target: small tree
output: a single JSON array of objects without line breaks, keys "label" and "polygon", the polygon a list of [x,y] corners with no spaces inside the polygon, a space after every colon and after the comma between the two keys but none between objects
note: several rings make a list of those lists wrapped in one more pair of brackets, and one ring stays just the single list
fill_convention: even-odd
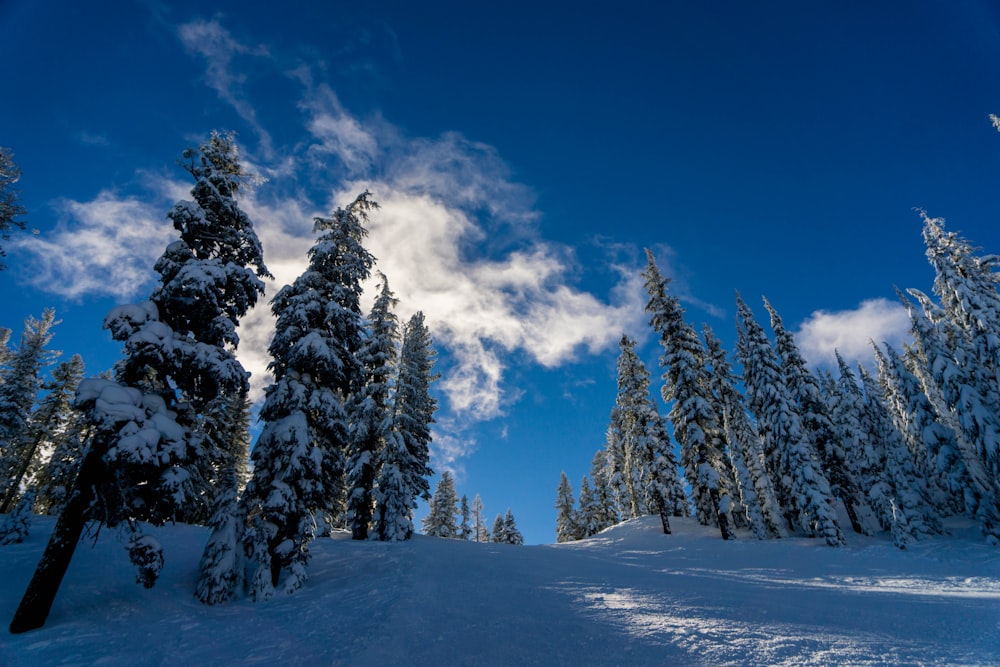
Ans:
[{"label": "small tree", "polygon": [[562,471],[558,488],[555,507],[557,511],[556,524],[556,534],[557,542],[561,543],[581,539],[583,532],[577,522],[578,514],[574,508],[575,503],[571,486],[568,477]]},{"label": "small tree", "polygon": [[460,538],[459,530],[455,518],[458,500],[451,473],[445,469],[431,499],[429,513],[423,520],[421,524],[425,535],[447,538]]},{"label": "small tree", "polygon": [[[27,210],[20,204],[20,193],[14,186],[20,180],[21,172],[13,160],[13,154],[9,149],[0,147],[0,239],[8,240],[12,229],[25,229],[25,221],[18,219],[25,214]],[[0,246],[0,259],[7,255]],[[0,260],[0,270],[5,269],[5,264]]]},{"label": "small tree", "polygon": [[473,535],[476,542],[489,542],[489,529],[486,525],[484,520],[483,513],[484,505],[478,493],[473,500],[471,507]]},{"label": "small tree", "polygon": [[503,520],[505,540],[507,544],[518,545],[523,545],[523,536],[517,528],[512,511],[508,508]]}]

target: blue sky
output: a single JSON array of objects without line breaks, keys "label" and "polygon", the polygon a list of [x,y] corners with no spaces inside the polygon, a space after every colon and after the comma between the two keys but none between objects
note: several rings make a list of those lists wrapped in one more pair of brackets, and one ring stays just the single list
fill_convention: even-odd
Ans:
[{"label": "blue sky", "polygon": [[[1000,252],[1000,140],[987,115],[1000,112],[1000,7],[988,1],[886,3],[702,2],[582,4],[568,14],[561,3],[515,3],[476,8],[467,3],[263,3],[5,1],[0,5],[0,144],[15,151],[28,225],[39,231],[4,242],[9,268],[0,274],[0,325],[19,331],[24,317],[54,306],[60,319],[53,347],[83,355],[93,375],[113,365],[120,351],[99,325],[110,306],[145,299],[154,283],[151,266],[173,234],[165,215],[190,186],[176,159],[215,128],[236,130],[247,163],[267,180],[246,200],[278,287],[298,275],[311,242],[311,221],[368,187],[384,208],[372,219],[370,245],[399,300],[401,316],[424,309],[440,350],[435,465],[455,470],[460,493],[482,496],[489,519],[511,507],[529,543],[554,540],[554,496],[561,469],[578,485],[603,437],[614,398],[617,341],[623,331],[636,338],[655,379],[659,352],[642,312],[642,247],[652,247],[695,326],[707,321],[730,348],[734,338],[734,289],[764,316],[759,296],[766,293],[815,364],[826,363],[836,345],[848,356],[864,356],[867,338],[900,340],[907,325],[894,301],[894,285],[930,290],[932,273],[923,256],[918,206],[989,252]],[[241,326],[241,358],[263,388],[269,318],[263,307]]]}]

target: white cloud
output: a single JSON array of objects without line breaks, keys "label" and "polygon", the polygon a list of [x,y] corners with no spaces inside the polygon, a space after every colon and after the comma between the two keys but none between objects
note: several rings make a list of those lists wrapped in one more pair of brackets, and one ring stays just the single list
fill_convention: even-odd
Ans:
[{"label": "white cloud", "polygon": [[820,310],[813,313],[803,323],[796,335],[797,342],[804,356],[812,365],[836,368],[835,350],[847,360],[866,360],[872,357],[871,340],[878,344],[887,342],[897,347],[910,339],[910,321],[906,311],[901,304],[882,298],[863,301],[857,309],[833,312]]},{"label": "white cloud", "polygon": [[50,234],[32,236],[21,236],[11,242],[13,250],[29,255],[25,280],[35,287],[71,299],[78,299],[86,295],[102,295],[125,299],[135,296],[153,277],[153,265],[167,243],[176,233],[165,216],[167,209],[133,197],[122,197],[111,191],[101,191],[95,199],[87,202],[63,200],[56,206],[64,219]]}]

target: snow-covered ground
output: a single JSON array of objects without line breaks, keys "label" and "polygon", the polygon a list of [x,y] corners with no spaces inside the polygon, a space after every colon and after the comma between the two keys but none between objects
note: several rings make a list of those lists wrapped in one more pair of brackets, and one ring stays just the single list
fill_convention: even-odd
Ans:
[{"label": "snow-covered ground", "polygon": [[[309,582],[295,594],[256,604],[244,599],[206,608],[192,596],[198,559],[207,536],[205,529],[187,526],[166,527],[154,532],[165,548],[166,564],[157,587],[147,591],[134,583],[134,571],[112,531],[101,533],[95,547],[81,543],[45,628],[20,635],[0,634],[0,665],[208,665],[231,664],[342,665],[658,665],[1000,664],[1000,551],[985,544],[970,524],[951,523],[952,536],[924,542],[900,553],[885,537],[865,538],[850,533],[848,548],[827,548],[821,541],[794,538],[761,543],[748,537],[728,543],[692,520],[674,520],[675,535],[663,536],[654,517],[619,525],[596,537],[577,543],[543,546],[485,545],[419,536],[406,543],[353,542],[348,539],[318,539],[314,544]],[[51,530],[52,520],[38,517],[26,543],[0,548],[0,618],[9,622]]]}]

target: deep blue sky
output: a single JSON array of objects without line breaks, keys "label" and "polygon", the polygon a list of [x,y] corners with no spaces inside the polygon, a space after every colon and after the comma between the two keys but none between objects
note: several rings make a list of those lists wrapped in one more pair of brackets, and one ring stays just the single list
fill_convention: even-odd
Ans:
[{"label": "deep blue sky", "polygon": [[[367,186],[384,208],[373,221],[371,243],[406,315],[424,309],[442,351],[437,465],[455,468],[461,493],[482,495],[489,518],[511,506],[529,543],[554,539],[554,495],[561,469],[577,484],[603,438],[615,391],[616,342],[623,330],[636,337],[656,379],[658,351],[640,313],[644,297],[635,281],[643,247],[653,247],[696,326],[708,321],[729,346],[733,342],[735,288],[763,315],[758,296],[767,294],[817,364],[838,345],[850,355],[862,354],[866,337],[898,339],[902,332],[892,286],[931,288],[915,207],[922,207],[989,252],[1000,252],[1000,138],[986,116],[1000,113],[1000,7],[994,2],[840,3],[626,2],[564,9],[561,3],[509,3],[486,9],[463,3],[272,3],[38,2],[8,0],[0,5],[0,143],[16,153],[28,224],[40,232],[5,241],[9,268],[0,274],[0,325],[19,331],[24,317],[53,305],[62,319],[53,346],[83,355],[92,374],[111,366],[119,353],[99,324],[112,304],[142,300],[152,287],[151,265],[172,235],[165,214],[188,186],[176,158],[215,127],[236,130],[247,160],[268,179],[248,202],[270,266],[281,282],[294,279],[310,241],[311,220]],[[268,324],[262,314],[244,326],[241,353],[261,385]]]}]

